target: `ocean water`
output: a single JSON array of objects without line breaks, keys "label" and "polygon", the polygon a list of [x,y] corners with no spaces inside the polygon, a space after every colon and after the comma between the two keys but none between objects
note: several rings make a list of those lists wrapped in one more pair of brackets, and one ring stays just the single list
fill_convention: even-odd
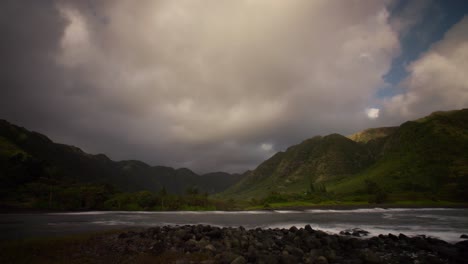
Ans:
[{"label": "ocean water", "polygon": [[397,235],[401,233],[410,236],[423,235],[435,237],[453,243],[461,241],[460,234],[468,234],[468,209],[452,208],[396,208],[390,209],[375,208],[371,209],[337,210],[324,210],[318,209],[298,211],[292,210],[254,211],[211,211],[207,212],[193,211],[161,212],[153,212],[139,211],[135,212],[117,211],[102,211],[55,213],[0,214],[0,239],[13,239],[50,236],[59,236],[79,233],[100,231],[127,228],[175,225],[203,224],[217,226],[229,226],[233,227],[242,226],[246,228],[289,228],[294,225],[299,228],[309,224],[313,228],[336,234],[347,229],[360,228],[370,232],[370,236],[391,233]]}]

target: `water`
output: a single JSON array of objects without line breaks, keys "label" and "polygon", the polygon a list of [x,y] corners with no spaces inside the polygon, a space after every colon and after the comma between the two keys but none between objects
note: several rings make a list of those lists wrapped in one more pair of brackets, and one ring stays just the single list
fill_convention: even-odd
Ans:
[{"label": "water", "polygon": [[336,210],[317,210],[291,211],[284,210],[270,211],[236,211],[232,212],[224,211],[198,212],[189,211],[169,212],[144,212],[104,211],[69,213],[41,213],[19,214],[0,214],[0,239],[13,239],[50,236],[59,236],[87,232],[101,231],[114,229],[171,225],[206,224],[217,226],[243,226],[247,228],[288,228],[292,226],[301,227],[309,223],[314,229],[319,229],[331,233],[338,233],[343,230],[357,227],[369,231],[371,236],[391,233],[396,234],[403,233],[410,236],[421,235],[436,237],[452,243],[460,240],[460,234],[468,234],[468,209],[436,208],[425,208],[413,209],[401,208],[387,209],[376,208],[372,209]]}]

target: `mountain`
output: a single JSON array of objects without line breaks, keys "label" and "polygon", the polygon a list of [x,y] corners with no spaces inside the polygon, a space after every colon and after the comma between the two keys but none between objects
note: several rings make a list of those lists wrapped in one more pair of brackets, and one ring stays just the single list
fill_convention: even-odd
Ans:
[{"label": "mountain", "polygon": [[356,133],[347,137],[351,139],[351,140],[362,143],[366,143],[372,140],[388,136],[392,134],[398,127],[382,127],[378,128],[372,128]]},{"label": "mountain", "polygon": [[240,199],[261,198],[273,194],[302,194],[323,189],[336,199],[357,199],[382,192],[392,200],[440,199],[449,200],[468,200],[468,196],[464,194],[468,187],[468,109],[454,111],[436,112],[424,118],[407,122],[398,127],[373,128],[354,134],[348,138],[337,134],[314,137],[275,155],[261,164],[235,185],[223,192],[221,196]]},{"label": "mountain", "polygon": [[146,190],[158,192],[164,187],[168,193],[181,194],[189,188],[197,187],[199,191],[212,193],[222,191],[239,180],[241,176],[237,174],[219,173],[214,173],[203,175],[199,175],[188,169],[184,168],[177,169],[161,166],[150,166],[140,161],[131,160],[115,162],[103,154],[93,155],[84,152],[77,147],[54,143],[47,137],[36,132],[32,132],[0,119],[0,194],[6,195],[28,185],[39,183],[47,185],[88,184],[104,184],[111,185],[122,191],[137,191]]}]

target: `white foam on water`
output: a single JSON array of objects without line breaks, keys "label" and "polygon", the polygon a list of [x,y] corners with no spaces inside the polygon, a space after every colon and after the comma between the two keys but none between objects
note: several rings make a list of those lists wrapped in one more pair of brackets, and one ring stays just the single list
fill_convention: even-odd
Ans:
[{"label": "white foam on water", "polygon": [[311,213],[371,213],[392,212],[410,212],[415,211],[413,212],[428,211],[452,211],[461,210],[463,209],[453,208],[381,208],[377,207],[376,208],[372,208],[350,209],[310,209],[304,210],[304,212]]},{"label": "white foam on water", "polygon": [[263,228],[271,228],[288,229],[294,226],[298,228],[302,228],[308,224],[315,230],[320,230],[330,234],[338,234],[342,231],[355,228],[359,228],[369,232],[369,235],[361,238],[368,238],[380,235],[386,235],[390,234],[398,235],[401,233],[407,236],[411,237],[423,235],[440,239],[450,243],[454,243],[464,240],[460,238],[460,230],[450,229],[451,228],[442,229],[436,226],[384,226],[362,225],[348,225],[346,224],[322,225],[311,223],[298,222],[294,223],[289,222],[287,223],[280,223],[269,225],[257,226]]},{"label": "white foam on water", "polygon": [[274,210],[273,212],[282,214],[286,214],[299,213],[303,213],[303,211],[293,210]]}]

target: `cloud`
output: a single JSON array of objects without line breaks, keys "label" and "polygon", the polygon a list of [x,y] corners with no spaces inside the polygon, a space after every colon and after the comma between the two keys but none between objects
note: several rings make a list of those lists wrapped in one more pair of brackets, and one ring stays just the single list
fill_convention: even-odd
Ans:
[{"label": "cloud", "polygon": [[273,150],[273,145],[268,143],[262,143],[260,147],[261,147],[261,149],[267,152],[269,152]]},{"label": "cloud", "polygon": [[366,110],[366,114],[369,119],[377,119],[379,117],[380,109],[376,108],[367,108]]},{"label": "cloud", "polygon": [[[265,159],[265,148],[270,144],[279,150],[314,135],[335,132],[348,133],[366,127],[370,121],[361,111],[373,103],[376,89],[385,85],[382,76],[389,70],[392,61],[399,53],[398,34],[389,22],[388,1],[355,1],[209,0],[203,1],[181,0],[141,1],[136,2],[122,0],[97,2],[60,0],[38,4],[28,10],[34,14],[20,16],[19,1],[7,1],[9,8],[3,13],[12,13],[3,31],[9,32],[8,61],[18,63],[18,69],[28,69],[27,73],[17,70],[9,70],[11,96],[0,99],[0,108],[8,119],[48,134],[55,140],[79,146],[90,152],[103,152],[116,159],[141,159],[152,164],[189,167],[199,171],[222,170],[239,171],[253,167]],[[30,39],[19,48],[15,29],[21,25],[32,30],[25,33]],[[32,109],[18,115],[18,107]],[[30,49],[30,59],[21,53]],[[36,16],[48,9],[49,14]]]},{"label": "cloud", "polygon": [[468,64],[466,63],[468,60],[468,16],[465,16],[461,21],[452,27],[438,43],[433,44],[431,48],[415,61],[410,64],[407,68],[409,75],[400,85],[405,89],[404,93],[392,97],[384,101],[385,110],[389,116],[408,118],[416,118],[437,110],[448,110],[468,107]]}]

